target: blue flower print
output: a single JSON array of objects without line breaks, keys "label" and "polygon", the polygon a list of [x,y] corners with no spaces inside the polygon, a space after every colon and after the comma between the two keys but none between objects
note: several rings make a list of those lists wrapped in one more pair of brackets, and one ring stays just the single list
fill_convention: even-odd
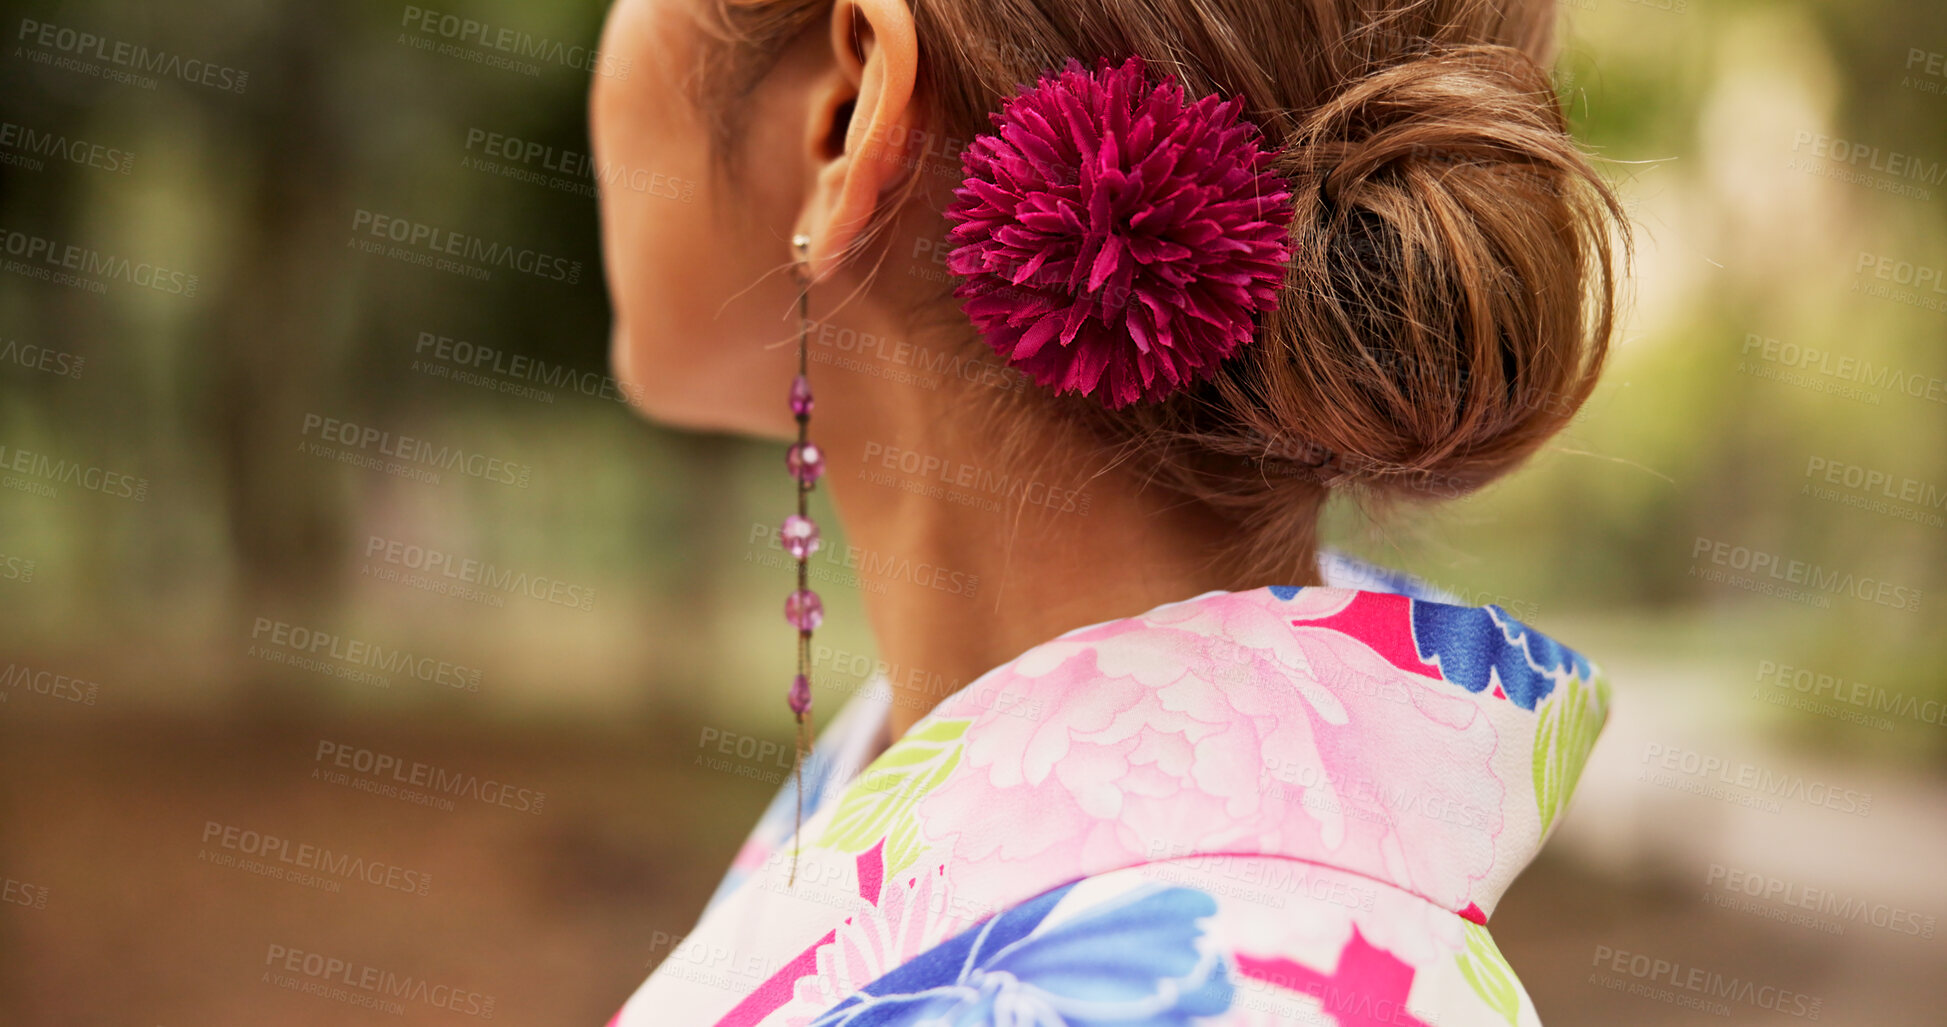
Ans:
[{"label": "blue flower print", "polygon": [[905,963],[822,1014],[812,1027],[1187,1027],[1193,1020],[1226,1012],[1235,996],[1224,959],[1205,942],[1199,920],[1216,913],[1214,898],[1196,889],[1148,885],[1081,911],[1045,931],[1036,931],[1073,884],[1042,894],[965,931]]},{"label": "blue flower print", "polygon": [[1488,689],[1497,680],[1514,706],[1531,711],[1552,692],[1558,680],[1572,674],[1588,682],[1594,670],[1586,658],[1523,624],[1496,605],[1469,607],[1415,601],[1412,605],[1413,631],[1420,658],[1436,663],[1445,679],[1476,693]]},{"label": "blue flower print", "polygon": [[[1586,658],[1517,620],[1497,605],[1467,606],[1387,593],[1358,591],[1338,614],[1294,623],[1334,627],[1367,641],[1387,660],[1405,672],[1446,681],[1478,694],[1499,685],[1496,695],[1531,713],[1561,682],[1573,677],[1588,683],[1594,677],[1594,667]],[[1274,586],[1268,590],[1278,599],[1287,602],[1304,590],[1300,587]],[[1410,653],[1404,644],[1410,635]]]}]

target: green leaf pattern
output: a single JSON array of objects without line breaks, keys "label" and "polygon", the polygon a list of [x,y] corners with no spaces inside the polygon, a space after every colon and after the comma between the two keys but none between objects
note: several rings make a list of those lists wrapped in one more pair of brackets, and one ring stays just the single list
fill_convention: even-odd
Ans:
[{"label": "green leaf pattern", "polygon": [[1490,1009],[1504,1018],[1511,1027],[1516,1027],[1520,1008],[1519,988],[1513,971],[1483,925],[1466,922],[1466,949],[1456,956],[1460,971],[1474,991]]},{"label": "green leaf pattern", "polygon": [[[1545,701],[1540,709],[1532,765],[1533,780],[1542,834],[1546,834],[1572,794],[1590,752],[1602,728],[1609,697],[1609,683],[1598,673],[1592,684],[1583,682],[1579,675],[1572,676]],[[1589,701],[1591,691],[1597,700],[1593,707]]]},{"label": "green leaf pattern", "polygon": [[972,719],[941,719],[910,732],[858,775],[842,794],[833,818],[816,843],[849,854],[863,853],[884,838],[885,874],[889,878],[917,862],[923,847],[913,809],[924,796],[946,780],[960,762],[964,747],[963,736]]}]

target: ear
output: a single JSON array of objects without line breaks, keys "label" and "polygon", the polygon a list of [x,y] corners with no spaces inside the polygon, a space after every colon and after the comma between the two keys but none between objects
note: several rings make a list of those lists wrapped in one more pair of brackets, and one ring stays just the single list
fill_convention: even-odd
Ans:
[{"label": "ear", "polygon": [[815,78],[806,139],[811,175],[796,231],[810,237],[809,273],[817,281],[838,267],[877,211],[882,196],[908,166],[908,150],[917,145],[917,114],[912,103],[918,56],[915,27],[907,0],[836,0],[831,19],[830,65]]}]

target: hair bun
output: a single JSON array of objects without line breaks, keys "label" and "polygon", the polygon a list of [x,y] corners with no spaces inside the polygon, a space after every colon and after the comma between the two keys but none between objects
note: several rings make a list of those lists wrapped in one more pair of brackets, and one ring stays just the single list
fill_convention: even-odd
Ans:
[{"label": "hair bun", "polygon": [[1611,326],[1610,226],[1621,210],[1572,140],[1548,77],[1527,55],[1508,46],[1475,46],[1412,56],[1352,79],[1297,121],[1277,165],[1294,194],[1293,267],[1279,310],[1264,324],[1266,342],[1226,385],[1227,404],[1256,438],[1301,439],[1328,452],[1332,477],[1407,486],[1447,496],[1467,491],[1513,466],[1568,420],[1593,388]]},{"label": "hair bun", "polygon": [[1287,173],[1295,183],[1310,182],[1328,203],[1351,201],[1360,184],[1419,163],[1429,167],[1462,163],[1506,162],[1556,166],[1565,171],[1582,160],[1566,136],[1567,127],[1547,76],[1531,60],[1510,48],[1482,46],[1426,54],[1387,66],[1354,81],[1303,119],[1287,144]]}]

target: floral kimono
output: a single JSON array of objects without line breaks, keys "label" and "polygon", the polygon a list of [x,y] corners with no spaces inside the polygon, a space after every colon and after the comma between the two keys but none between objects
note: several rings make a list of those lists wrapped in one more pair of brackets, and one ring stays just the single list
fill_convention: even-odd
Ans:
[{"label": "floral kimono", "polygon": [[787,784],[699,921],[611,1021],[611,1027],[747,1027],[1227,1025],[1533,1025],[1540,1021],[1486,927],[1497,900],[1557,823],[1606,715],[1608,687],[1590,662],[1493,606],[1462,606],[1397,576],[1328,556],[1326,586],[1211,593],[1070,633],[1031,649],[947,698],[883,752],[872,753],[890,700],[882,684],[857,694],[826,731],[805,771],[805,818],[794,875],[789,829],[797,796]]}]

